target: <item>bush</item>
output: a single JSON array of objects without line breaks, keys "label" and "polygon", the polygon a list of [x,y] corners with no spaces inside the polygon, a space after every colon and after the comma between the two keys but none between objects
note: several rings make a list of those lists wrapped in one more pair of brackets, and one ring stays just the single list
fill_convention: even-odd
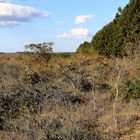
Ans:
[{"label": "bush", "polygon": [[81,92],[88,92],[92,91],[92,90],[94,86],[94,85],[90,80],[86,79],[82,79],[80,85],[82,86],[80,88]]},{"label": "bush", "polygon": [[111,90],[111,86],[105,83],[100,83],[102,84],[99,84],[98,83],[97,88],[99,91],[100,92],[106,93],[107,91]]},{"label": "bush", "polygon": [[123,99],[129,101],[131,99],[136,99],[140,98],[140,80],[128,80],[124,83],[125,85],[125,90],[123,92]]},{"label": "bush", "polygon": [[45,94],[40,93],[36,91],[32,92],[24,92],[23,90],[19,90],[15,93],[9,94],[8,95],[4,95],[1,97],[0,98],[0,120],[2,120],[0,126],[1,129],[5,129],[4,123],[5,125],[6,121],[8,121],[12,119],[16,119],[21,115],[25,116],[23,114],[28,112],[33,115],[37,113],[42,111],[43,104],[44,100]]}]

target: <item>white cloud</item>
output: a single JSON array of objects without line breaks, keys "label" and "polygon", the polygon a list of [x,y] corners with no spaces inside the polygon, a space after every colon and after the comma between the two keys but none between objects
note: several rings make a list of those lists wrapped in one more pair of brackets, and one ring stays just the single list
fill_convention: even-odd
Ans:
[{"label": "white cloud", "polygon": [[81,28],[77,28],[79,29],[71,29],[70,33],[73,38],[77,38],[80,39],[88,37],[89,34],[89,30],[87,29]]},{"label": "white cloud", "polygon": [[39,9],[34,8],[29,6],[25,6],[17,5],[9,3],[0,3],[0,26],[4,26],[9,27],[18,25],[22,22],[27,22],[31,21],[35,18],[44,18],[48,17],[48,12],[39,10]]},{"label": "white cloud", "polygon": [[11,27],[19,25],[19,22],[13,21],[0,21],[0,27]]},{"label": "white cloud", "polygon": [[67,34],[69,33],[64,33],[56,36],[58,37],[56,38],[62,39],[66,38],[70,38],[71,37]]},{"label": "white cloud", "polygon": [[68,33],[64,33],[56,36],[58,37],[56,38],[63,39],[68,38],[81,39],[89,37],[90,34],[89,29],[83,28],[73,28],[75,29],[71,29]]},{"label": "white cloud", "polygon": [[0,0],[0,4],[1,3],[9,2],[9,0]]},{"label": "white cloud", "polygon": [[75,24],[81,24],[85,23],[94,17],[91,15],[79,15],[81,16],[77,16],[75,19]]}]

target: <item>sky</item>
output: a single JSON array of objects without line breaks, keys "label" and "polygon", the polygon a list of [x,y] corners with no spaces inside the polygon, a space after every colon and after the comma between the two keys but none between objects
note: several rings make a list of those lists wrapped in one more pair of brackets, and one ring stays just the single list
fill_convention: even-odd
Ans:
[{"label": "sky", "polygon": [[0,52],[14,52],[25,51],[24,46],[31,43],[40,43],[53,41],[56,44],[52,47],[54,52],[75,52],[79,45],[85,41],[90,41],[95,33],[108,23],[114,18],[119,6],[123,8],[130,0],[0,0]]}]

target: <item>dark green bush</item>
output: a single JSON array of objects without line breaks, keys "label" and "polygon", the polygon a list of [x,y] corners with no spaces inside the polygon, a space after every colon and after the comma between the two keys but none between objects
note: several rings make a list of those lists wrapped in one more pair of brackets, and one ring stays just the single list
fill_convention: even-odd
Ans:
[{"label": "dark green bush", "polygon": [[124,83],[125,85],[123,93],[123,99],[129,101],[131,99],[136,99],[140,98],[140,80],[128,80]]}]

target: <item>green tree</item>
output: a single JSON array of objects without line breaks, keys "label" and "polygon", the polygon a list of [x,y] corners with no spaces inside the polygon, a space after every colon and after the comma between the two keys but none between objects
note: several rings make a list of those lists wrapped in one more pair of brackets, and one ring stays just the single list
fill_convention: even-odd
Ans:
[{"label": "green tree", "polygon": [[79,53],[90,54],[91,50],[90,43],[85,41],[84,43],[80,45],[77,51],[77,53]]},{"label": "green tree", "polygon": [[48,61],[50,60],[52,51],[52,46],[55,44],[52,42],[48,42],[46,43],[45,41],[44,43],[34,44],[30,44],[25,46],[25,48],[31,51],[35,57],[35,60],[40,62],[41,61],[49,62]]},{"label": "green tree", "polygon": [[[114,20],[105,26],[98,32],[93,36],[92,41],[87,45],[91,47],[89,48],[94,48],[93,50],[98,53],[107,56],[115,56],[119,57],[123,55],[123,48],[125,48],[126,44],[131,43],[136,44],[139,42],[140,38],[140,0],[131,0],[125,7],[122,11],[121,7],[118,8],[118,11]],[[79,46],[80,50],[82,50],[82,47],[85,48],[85,43]]]}]

